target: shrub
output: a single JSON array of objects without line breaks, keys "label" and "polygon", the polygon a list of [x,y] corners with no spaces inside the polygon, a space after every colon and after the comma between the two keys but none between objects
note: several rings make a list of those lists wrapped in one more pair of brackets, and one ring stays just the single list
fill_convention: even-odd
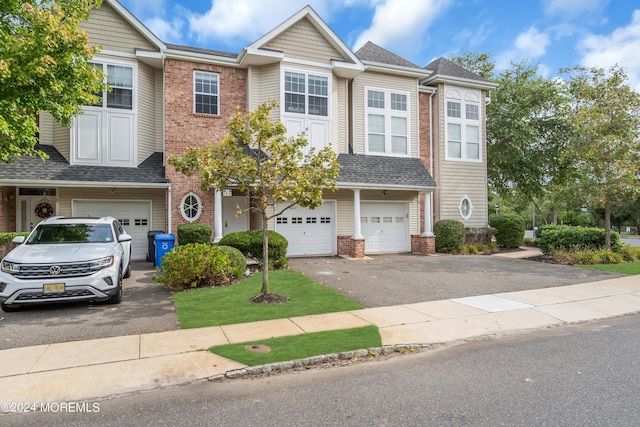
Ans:
[{"label": "shrub", "polygon": [[468,245],[484,244],[486,245],[491,243],[493,236],[496,230],[492,228],[482,227],[484,228],[465,228],[465,244]]},{"label": "shrub", "polygon": [[523,241],[523,245],[529,247],[537,247],[537,242],[535,238],[525,237]]},{"label": "shrub", "polygon": [[243,275],[246,270],[247,262],[246,258],[241,251],[233,247],[229,246],[222,246],[218,245],[217,248],[221,251],[227,255],[231,264],[233,274],[237,277]]},{"label": "shrub", "polygon": [[191,223],[187,224],[182,224],[177,227],[177,237],[179,245],[185,245],[197,243],[204,244],[211,244],[212,238],[212,231],[210,227],[204,224],[198,223]]},{"label": "shrub", "polygon": [[28,237],[29,232],[8,232],[6,233],[0,233],[0,244],[4,252],[3,251],[2,255],[6,255],[13,247],[12,241],[15,237],[20,236]]},{"label": "shrub", "polygon": [[[597,250],[605,248],[605,234],[603,229],[588,227],[576,227],[561,225],[544,225],[537,230],[536,235],[539,247],[543,253],[548,253],[551,248],[568,250]],[[618,233],[611,231],[611,249],[615,252],[622,251],[623,245]]]},{"label": "shrub", "polygon": [[462,222],[454,220],[439,220],[434,225],[434,233],[436,236],[436,252],[452,252],[456,253],[461,251],[465,241],[465,229]]},{"label": "shrub", "polygon": [[620,253],[623,258],[626,262],[633,262],[639,260],[640,260],[640,247],[635,247],[628,245],[624,245],[620,251],[619,253]]},{"label": "shrub", "polygon": [[490,221],[491,227],[496,229],[496,238],[498,245],[507,248],[516,248],[521,247],[524,241],[525,225],[520,215],[507,213],[491,216]]},{"label": "shrub", "polygon": [[[248,257],[250,256],[261,262],[263,261],[263,230],[248,230],[250,231],[236,232],[227,234],[220,240],[219,245],[231,246],[237,249]],[[270,265],[274,268],[284,268],[287,264],[286,254],[288,246],[288,242],[285,237],[274,231],[268,230],[268,253]]]},{"label": "shrub", "polygon": [[159,275],[152,280],[162,283],[167,287],[175,290],[189,288],[215,286],[229,283],[233,279],[239,277],[244,271],[239,272],[224,249],[206,244],[195,244],[181,245],[164,255],[162,259],[162,267],[159,271]]}]

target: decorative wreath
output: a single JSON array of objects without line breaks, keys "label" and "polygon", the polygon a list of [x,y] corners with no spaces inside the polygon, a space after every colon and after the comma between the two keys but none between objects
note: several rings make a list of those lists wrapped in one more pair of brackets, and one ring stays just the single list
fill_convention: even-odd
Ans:
[{"label": "decorative wreath", "polygon": [[43,218],[47,218],[53,215],[53,209],[52,207],[49,203],[43,202],[39,204],[38,204],[35,209],[35,213],[38,217]]}]

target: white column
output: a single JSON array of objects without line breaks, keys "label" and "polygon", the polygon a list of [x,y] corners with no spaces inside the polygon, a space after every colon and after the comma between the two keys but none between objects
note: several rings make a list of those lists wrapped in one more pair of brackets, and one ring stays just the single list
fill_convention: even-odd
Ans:
[{"label": "white column", "polygon": [[216,188],[214,198],[214,243],[218,243],[221,239],[223,234],[222,219],[222,194],[220,190]]},{"label": "white column", "polygon": [[360,206],[360,189],[353,189],[354,195],[354,232],[353,239],[363,239],[361,231],[361,222],[360,217],[361,219]]},{"label": "white column", "polygon": [[421,236],[433,236],[433,227],[432,220],[433,216],[432,209],[432,200],[433,192],[426,192],[424,199],[424,232]]}]

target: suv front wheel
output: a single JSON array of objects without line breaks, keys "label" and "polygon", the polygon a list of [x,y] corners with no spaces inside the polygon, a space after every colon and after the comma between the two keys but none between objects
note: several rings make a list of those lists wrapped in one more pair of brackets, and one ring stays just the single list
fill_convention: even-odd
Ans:
[{"label": "suv front wheel", "polygon": [[123,294],[122,285],[122,279],[121,270],[118,270],[118,283],[116,293],[108,299],[103,302],[106,304],[119,304],[122,300],[122,292]]}]

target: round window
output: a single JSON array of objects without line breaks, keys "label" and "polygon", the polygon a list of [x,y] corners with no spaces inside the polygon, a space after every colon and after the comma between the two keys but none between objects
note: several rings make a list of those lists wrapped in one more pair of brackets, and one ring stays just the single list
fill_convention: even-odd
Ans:
[{"label": "round window", "polygon": [[183,197],[180,208],[183,218],[190,222],[197,220],[201,213],[202,208],[202,204],[200,199],[198,195],[192,192],[190,192]]},{"label": "round window", "polygon": [[473,206],[470,199],[465,195],[462,199],[459,206],[460,215],[464,220],[468,220],[471,216],[472,214]]}]

